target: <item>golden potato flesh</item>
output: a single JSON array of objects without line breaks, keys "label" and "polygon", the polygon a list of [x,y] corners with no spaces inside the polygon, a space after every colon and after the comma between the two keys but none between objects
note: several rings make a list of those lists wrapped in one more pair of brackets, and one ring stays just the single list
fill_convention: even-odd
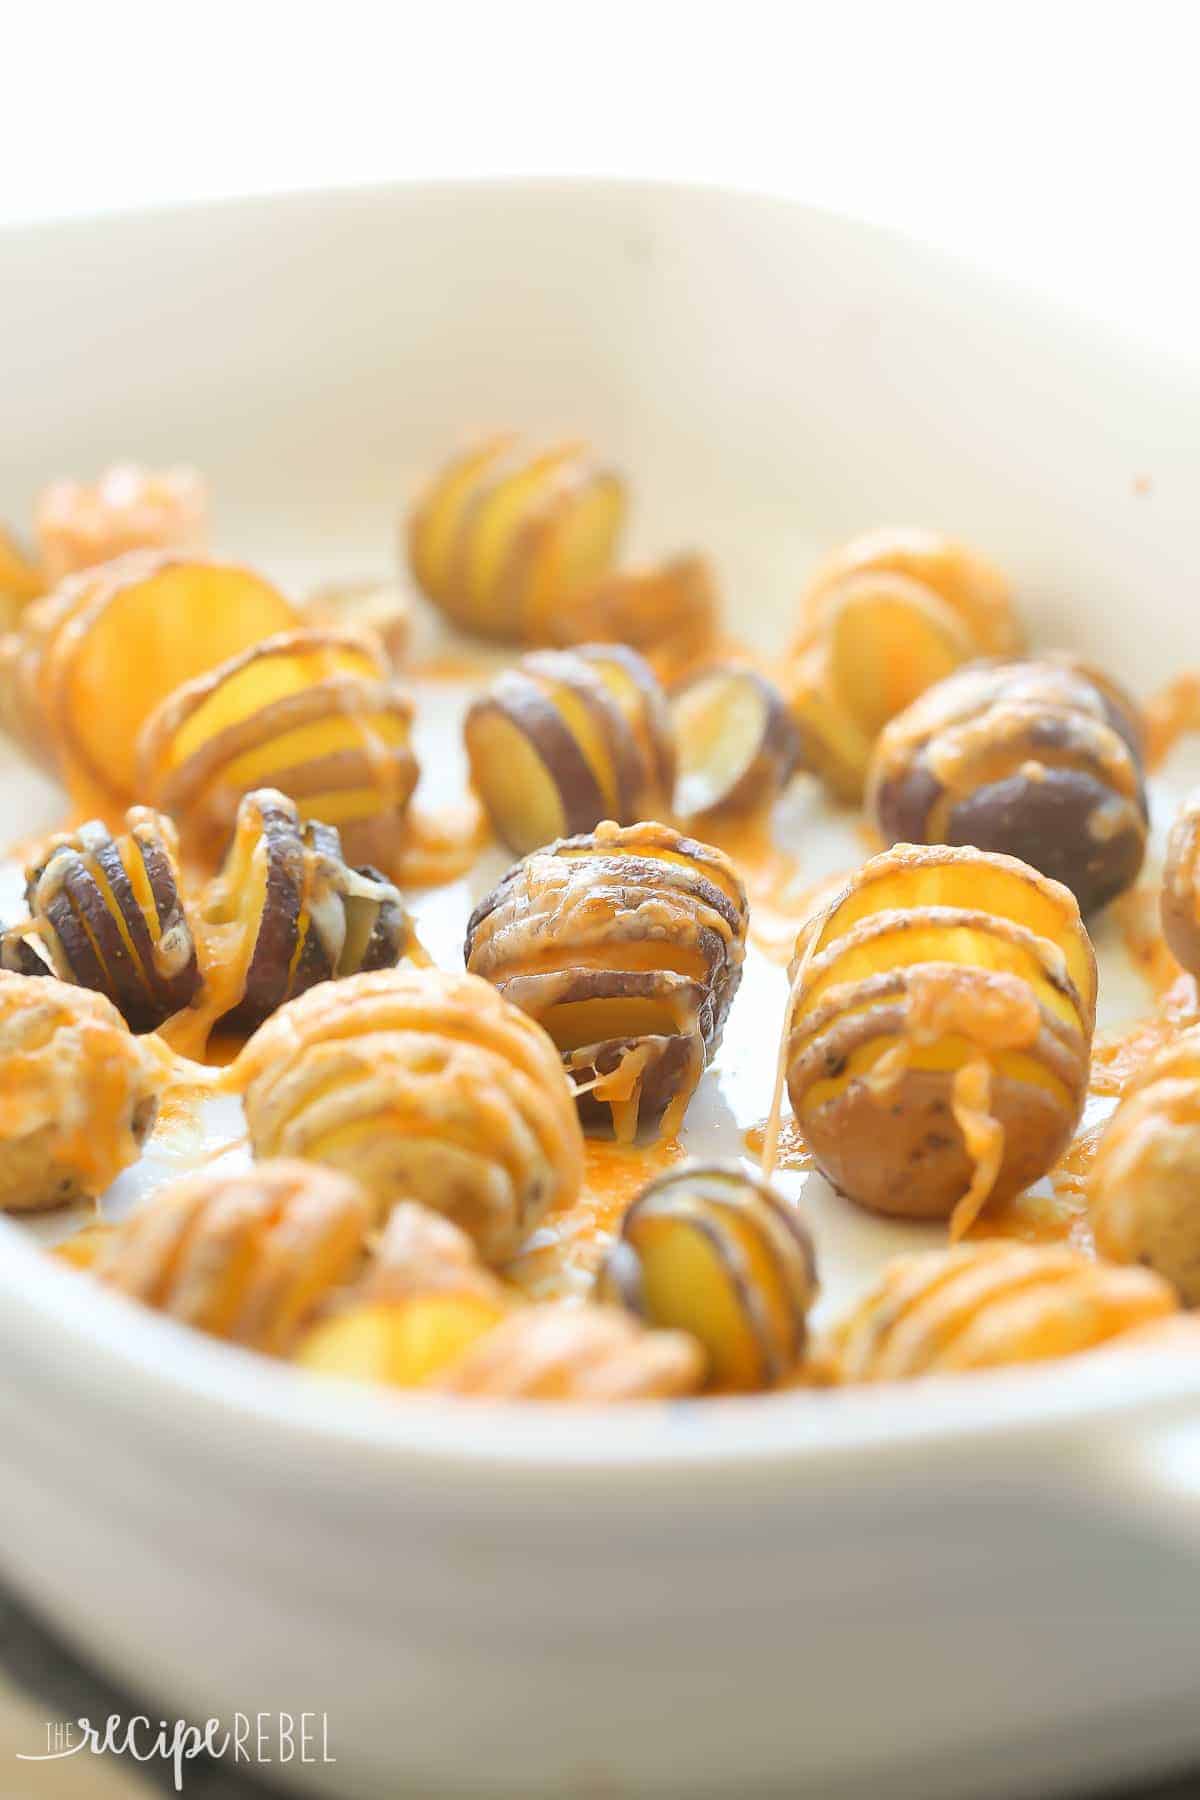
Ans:
[{"label": "golden potato flesh", "polygon": [[138,792],[137,741],[144,722],[167,696],[213,665],[296,623],[296,612],[276,589],[247,570],[166,553],[133,552],[113,562],[68,578],[43,599],[32,603],[21,618],[17,656],[18,733],[37,748],[39,738],[49,743],[67,779],[88,796],[125,804],[147,798]]},{"label": "golden potato flesh", "polygon": [[498,835],[518,855],[565,836],[588,830],[609,816],[627,825],[667,811],[674,777],[674,751],[665,696],[648,666],[636,653],[620,645],[586,645],[572,651],[533,653],[503,673],[467,712],[464,735],[472,779]]},{"label": "golden potato flesh", "polygon": [[351,1178],[314,1164],[279,1159],[236,1174],[207,1169],[181,1178],[154,1194],[120,1225],[94,1265],[99,1280],[182,1323],[216,1336],[272,1354],[282,1354],[319,1304],[352,1274],[362,1257],[371,1214],[365,1194]]},{"label": "golden potato flesh", "polygon": [[471,1237],[486,1262],[503,1263],[553,1203],[569,1204],[582,1182],[583,1145],[579,1124],[555,1046],[540,1027],[486,983],[469,974],[452,975],[433,969],[399,968],[322,984],[279,1010],[251,1039],[236,1067],[255,1156],[304,1156],[347,1171],[362,1181],[381,1217],[400,1199],[414,1199],[448,1216]]},{"label": "golden potato flesh", "polygon": [[524,1399],[590,1404],[677,1397],[696,1392],[702,1380],[704,1360],[700,1346],[683,1332],[649,1331],[617,1308],[543,1304],[520,1307],[445,1369],[432,1385],[442,1392],[479,1398]]},{"label": "golden potato flesh", "polygon": [[416,783],[417,767],[410,743],[412,707],[376,642],[358,632],[315,628],[270,637],[175,690],[146,722],[137,748],[143,790],[180,821],[185,837],[196,852],[213,854],[227,842],[243,795],[261,787],[280,790],[297,805],[303,817],[338,829],[350,860],[394,866],[408,803]]},{"label": "golden potato flesh", "polygon": [[729,1006],[742,976],[747,913],[744,889],[731,862],[720,852],[662,825],[642,824],[624,829],[607,821],[587,836],[564,839],[516,865],[473,913],[467,933],[467,964],[545,1027],[576,1082],[581,1113],[588,1124],[610,1127],[625,1142],[642,1132],[669,1135],[675,1132],[707,1062],[716,1052]]},{"label": "golden potato flesh", "polygon": [[954,1236],[966,1229],[988,1199],[1008,1197],[1047,1172],[1065,1148],[1079,1119],[1086,1091],[1096,994],[1095,958],[1071,893],[1013,859],[945,847],[898,846],[871,862],[800,932],[788,1025],[787,1080],[794,1111],[818,1165],[836,1187],[871,1210],[904,1216],[950,1218]]},{"label": "golden potato flesh", "polygon": [[0,1210],[32,1212],[103,1194],[123,1169],[135,1162],[157,1114],[159,1063],[132,1033],[105,996],[54,979],[0,972]]},{"label": "golden potato flesh", "polygon": [[1191,1030],[1153,1061],[1120,1103],[1103,1134],[1088,1182],[1089,1213],[1099,1252],[1115,1262],[1145,1265],[1172,1282],[1188,1306],[1200,1305],[1200,1031]]},{"label": "golden potato flesh", "polygon": [[554,642],[549,623],[558,605],[595,580],[610,565],[625,516],[624,486],[616,475],[595,463],[580,444],[568,442],[532,452],[510,435],[500,435],[463,450],[440,470],[415,504],[407,529],[410,568],[423,592],[464,630],[509,642]]},{"label": "golden potato flesh", "polygon": [[1127,1332],[1170,1316],[1178,1304],[1170,1286],[1149,1270],[1116,1268],[1067,1249],[991,1240],[895,1258],[848,1317],[834,1330],[829,1348],[834,1374],[843,1383],[894,1381],[1055,1359],[1105,1346]]},{"label": "golden potato flesh", "polygon": [[977,656],[1011,655],[1021,648],[1023,633],[1012,603],[1010,584],[1002,572],[979,553],[940,532],[921,528],[886,527],[863,534],[840,547],[819,567],[808,587],[804,604],[806,619],[820,618],[831,594],[847,581],[862,576],[898,576],[924,590],[925,594],[940,601],[962,622]]},{"label": "golden potato flesh", "polygon": [[736,1164],[687,1164],[649,1183],[625,1212],[619,1236],[603,1266],[598,1283],[598,1298],[622,1305],[651,1326],[687,1331],[707,1352],[709,1386],[722,1391],[750,1391],[777,1385],[795,1372],[805,1349],[808,1312],[818,1293],[813,1241],[794,1208],[764,1181]]}]

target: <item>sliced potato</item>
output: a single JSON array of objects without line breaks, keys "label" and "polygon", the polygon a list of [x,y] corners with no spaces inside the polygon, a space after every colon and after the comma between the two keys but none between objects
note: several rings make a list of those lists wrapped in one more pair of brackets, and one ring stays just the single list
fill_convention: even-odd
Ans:
[{"label": "sliced potato", "polygon": [[260,787],[275,787],[294,800],[303,818],[323,821],[340,832],[350,859],[395,866],[408,803],[418,775],[410,743],[412,708],[407,695],[394,682],[380,646],[367,635],[317,627],[272,636],[176,689],[145,723],[137,749],[144,790],[179,820],[186,841],[197,854],[213,856],[229,838],[242,796]]},{"label": "sliced potato", "polygon": [[509,434],[493,437],[458,454],[433,480],[413,509],[408,534],[410,565],[420,588],[464,630],[509,642],[551,642],[543,621],[558,604],[601,574],[611,562],[625,515],[624,487],[619,477],[590,460],[582,445],[569,441],[532,453]]},{"label": "sliced potato", "polygon": [[56,480],[41,492],[35,510],[36,531],[49,585],[54,585],[68,575],[105,563],[134,550],[168,550],[180,553],[203,554],[207,536],[207,494],[204,481],[195,469],[180,467],[152,472],[133,464],[117,464],[106,470],[95,483]]},{"label": "sliced potato", "polygon": [[133,552],[110,564],[72,577],[24,611],[12,658],[10,727],[41,756],[49,744],[66,777],[84,796],[127,805],[138,798],[137,738],[148,716],[175,690],[215,664],[296,623],[296,612],[275,588],[248,570],[163,553]]},{"label": "sliced potato", "polygon": [[675,811],[685,818],[749,811],[776,797],[796,769],[800,756],[800,736],[779,690],[756,670],[731,663],[706,669],[671,694],[671,711],[679,770],[675,794]]},{"label": "sliced potato", "polygon": [[690,552],[644,568],[607,570],[594,582],[561,596],[541,620],[548,640],[563,645],[608,641],[625,644],[642,652],[661,679],[671,679],[709,654],[720,624],[720,606],[713,569],[704,557]]},{"label": "sliced potato", "polygon": [[665,697],[648,667],[631,650],[614,646],[585,646],[574,652],[535,652],[504,672],[468,711],[463,731],[473,783],[500,838],[518,854],[590,828],[606,817],[629,823],[667,810],[674,762]]},{"label": "sliced potato", "polygon": [[904,577],[946,603],[961,620],[978,655],[1011,655],[1020,651],[1024,635],[1012,604],[1010,584],[1002,572],[977,552],[940,532],[928,529],[887,527],[862,534],[835,551],[819,568],[809,584],[804,603],[806,621],[819,622],[832,592],[850,576],[889,574]]},{"label": "sliced potato", "polygon": [[575,1080],[581,1115],[587,1124],[610,1127],[618,1138],[674,1133],[719,1038],[741,975],[747,916],[745,893],[735,869],[722,853],[664,826],[646,823],[623,829],[607,822],[589,835],[565,839],[517,864],[476,909],[467,928],[467,964],[543,1025]]},{"label": "sliced potato", "polygon": [[1053,1359],[1107,1346],[1131,1331],[1174,1314],[1177,1304],[1169,1285],[1148,1270],[1118,1269],[1065,1248],[998,1241],[986,1241],[895,1258],[849,1316],[834,1331],[830,1348],[836,1379],[848,1383],[902,1380]]},{"label": "sliced potato", "polygon": [[311,1373],[407,1388],[423,1387],[460,1359],[467,1350],[506,1316],[507,1308],[476,1293],[447,1291],[412,1295],[399,1302],[355,1304],[317,1324],[298,1347],[294,1360]]},{"label": "sliced potato", "polygon": [[641,1191],[624,1215],[619,1236],[603,1266],[598,1283],[598,1297],[624,1306],[650,1325],[687,1331],[708,1353],[708,1385],[723,1391],[751,1391],[777,1385],[795,1372],[805,1349],[808,1313],[817,1294],[815,1249],[795,1207],[739,1164],[687,1164],[656,1179]]}]

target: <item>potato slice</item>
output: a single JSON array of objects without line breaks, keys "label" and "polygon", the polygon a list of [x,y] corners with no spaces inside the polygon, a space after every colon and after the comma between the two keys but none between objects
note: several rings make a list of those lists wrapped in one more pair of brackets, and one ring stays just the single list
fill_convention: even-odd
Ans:
[{"label": "potato slice", "polygon": [[1080,1117],[1086,1093],[1096,990],[1095,958],[1071,894],[1015,860],[970,850],[905,845],[875,858],[802,930],[797,947],[786,1054],[788,1088],[795,1113],[818,1165],[835,1187],[871,1210],[899,1216],[950,1218],[953,1236],[965,1231],[987,1199],[1009,1197],[1048,1171],[1067,1145]]},{"label": "potato slice", "polygon": [[800,737],[781,693],[753,668],[725,663],[704,671],[672,692],[671,708],[679,770],[675,794],[675,811],[686,819],[710,814],[747,812],[775,798],[792,775],[800,759]]},{"label": "potato slice", "polygon": [[834,1331],[830,1348],[833,1371],[842,1383],[909,1380],[932,1375],[1042,1361],[1105,1347],[1123,1334],[1175,1313],[1177,1305],[1169,1285],[1148,1270],[1116,1269],[1065,1248],[987,1241],[895,1258],[855,1309]]},{"label": "potato slice", "polygon": [[418,774],[410,743],[412,707],[405,693],[395,684],[379,644],[355,632],[314,628],[270,637],[175,690],[146,722],[137,748],[143,788],[179,820],[187,843],[199,854],[213,856],[229,837],[242,796],[259,787],[276,787],[296,802],[301,816],[338,828],[350,859],[395,866],[406,811]]},{"label": "potato slice", "polygon": [[138,798],[137,738],[148,716],[175,690],[218,662],[295,623],[296,612],[277,590],[248,570],[161,553],[135,552],[101,568],[77,575],[28,608],[21,621],[18,676],[25,730],[35,739],[41,733],[54,746],[68,778],[87,794],[126,804]]},{"label": "potato slice", "polygon": [[857,805],[862,799],[871,757],[871,741],[840,700],[831,678],[826,645],[814,644],[785,671],[784,692],[790,712],[799,733],[801,745],[801,765],[819,776],[836,800],[848,805]]},{"label": "potato slice", "polygon": [[608,821],[586,836],[562,840],[516,865],[473,913],[467,932],[467,964],[545,1026],[576,1083],[581,1115],[588,1125],[609,1126],[621,1140],[676,1131],[707,1062],[715,1052],[741,974],[747,915],[745,895],[736,871],[723,853],[655,823],[619,828]]},{"label": "potato slice", "polygon": [[588,642],[612,642],[626,644],[642,653],[661,679],[671,679],[709,654],[717,636],[721,610],[714,573],[707,559],[691,552],[643,568],[607,570],[594,582],[561,596],[542,620],[548,640],[568,646]]},{"label": "potato slice", "polygon": [[629,823],[667,809],[673,757],[665,699],[650,670],[635,653],[618,646],[586,646],[575,652],[535,652],[504,672],[468,711],[463,731],[473,783],[500,838],[518,854],[590,828],[606,817]]},{"label": "potato slice", "polygon": [[1024,635],[1012,604],[1010,584],[1000,569],[969,547],[937,531],[920,528],[887,528],[866,532],[835,551],[819,568],[809,584],[804,604],[806,620],[819,621],[833,591],[850,576],[892,574],[918,584],[943,601],[962,621],[978,655],[1011,655],[1020,651]]},{"label": "potato slice", "polygon": [[53,482],[40,493],[35,510],[36,531],[50,586],[68,575],[107,562],[135,550],[162,550],[203,554],[207,536],[207,494],[204,481],[195,469],[180,467],[152,472],[133,464],[115,464],[93,484],[69,480]]},{"label": "potato slice", "polygon": [[410,1296],[400,1302],[353,1305],[316,1325],[296,1350],[295,1362],[311,1373],[405,1388],[425,1387],[503,1319],[508,1309],[476,1293],[452,1291]]},{"label": "potato slice", "polygon": [[180,888],[177,839],[171,822],[142,807],[127,813],[127,833],[115,839],[99,820],[86,823],[74,832],[52,838],[26,873],[30,922],[0,934],[0,966],[28,973],[51,974],[108,996],[134,1032],[151,1031],[191,1002],[202,985],[195,946]]},{"label": "potato slice", "polygon": [[777,1385],[794,1373],[805,1349],[808,1313],[817,1293],[815,1248],[795,1209],[760,1178],[736,1164],[691,1164],[670,1171],[645,1187],[625,1213],[619,1237],[604,1264],[598,1282],[598,1298],[622,1304],[648,1324],[689,1332],[707,1351],[709,1385],[721,1391],[751,1391]]},{"label": "potato slice", "polygon": [[873,739],[893,717],[978,652],[966,624],[946,603],[921,584],[901,575],[874,572],[850,577],[826,591],[824,601],[831,682],[864,734]]},{"label": "potato slice", "polygon": [[408,535],[410,565],[421,590],[463,629],[507,642],[550,642],[545,620],[558,604],[597,578],[610,565],[625,516],[625,486],[617,475],[594,462],[579,443],[567,442],[532,452],[510,434],[490,438],[463,451],[435,476],[413,509]]}]

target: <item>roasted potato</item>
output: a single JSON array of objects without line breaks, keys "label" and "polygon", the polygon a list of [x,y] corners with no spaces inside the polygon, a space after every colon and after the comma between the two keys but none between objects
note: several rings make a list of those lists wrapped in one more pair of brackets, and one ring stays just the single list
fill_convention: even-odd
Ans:
[{"label": "roasted potato", "polygon": [[854,803],[861,799],[874,740],[889,720],[909,706],[922,692],[974,657],[1016,652],[1021,637],[1004,576],[981,557],[938,533],[915,530],[885,530],[867,534],[841,548],[818,570],[802,602],[801,621],[782,683],[804,745],[804,761],[843,802]]},{"label": "roasted potato", "polygon": [[649,1183],[631,1204],[598,1278],[597,1297],[623,1306],[648,1325],[684,1330],[703,1346],[708,1359],[708,1386],[724,1391],[750,1391],[776,1386],[794,1373],[805,1351],[808,1313],[817,1295],[816,1257],[812,1240],[796,1209],[761,1178],[736,1163],[690,1164],[671,1170]]},{"label": "roasted potato", "polygon": [[1160,906],[1162,930],[1169,949],[1183,967],[1193,974],[1200,974],[1200,791],[1190,796],[1175,820],[1169,837],[1163,873]]},{"label": "roasted potato", "polygon": [[829,1349],[833,1373],[844,1383],[902,1380],[1047,1360],[1115,1344],[1122,1334],[1172,1314],[1178,1304],[1170,1286],[1149,1270],[1120,1269],[1065,1248],[992,1240],[896,1257],[847,1318],[834,1331]]},{"label": "roasted potato", "polygon": [[609,816],[626,825],[664,813],[670,805],[675,769],[671,724],[664,693],[647,664],[635,652],[616,644],[582,646],[571,651],[533,653],[502,673],[467,712],[463,730],[473,783],[500,838],[519,856],[564,836],[587,831]]},{"label": "roasted potato", "polygon": [[378,582],[327,582],[309,596],[305,609],[306,620],[339,630],[347,627],[370,633],[381,642],[392,670],[399,671],[405,663],[413,628],[413,604],[408,594],[396,587]]},{"label": "roasted potato", "polygon": [[0,932],[0,968],[30,975],[51,975],[108,996],[134,1032],[150,1032],[192,1001],[202,985],[194,940],[181,895],[176,834],[170,821],[144,807],[127,812],[125,833],[115,838],[99,820],[51,839],[27,871],[26,892],[30,921]]},{"label": "roasted potato", "polygon": [[1098,1251],[1115,1262],[1145,1264],[1173,1283],[1188,1306],[1200,1306],[1200,1027],[1187,1031],[1151,1060],[1122,1099],[1102,1135],[1088,1181],[1088,1206]]},{"label": "roasted potato", "polygon": [[481,1264],[473,1242],[448,1219],[414,1202],[396,1205],[366,1271],[347,1303],[314,1327],[297,1349],[296,1360],[309,1371],[404,1387],[422,1387],[461,1356],[479,1338],[505,1318],[511,1304],[500,1282]]},{"label": "roasted potato", "polygon": [[146,722],[137,747],[143,790],[179,821],[186,845],[199,854],[214,855],[228,839],[243,795],[268,784],[297,802],[301,815],[338,828],[352,861],[370,861],[390,870],[395,864],[407,807],[419,773],[410,743],[412,706],[395,682],[380,644],[365,633],[317,627],[277,635],[256,644],[176,689]]},{"label": "roasted potato", "polygon": [[[221,872],[203,890],[196,909],[205,970],[204,1005],[212,1027],[242,1034],[252,1031],[285,1003],[319,983],[373,970],[392,968],[404,958],[426,961],[398,891],[374,867],[352,868],[344,860],[338,831],[318,821],[302,820],[295,803],[276,790],[263,788],[244,797],[239,806],[234,835]],[[216,1014],[212,998],[217,990],[223,991],[228,1010]]]},{"label": "roasted potato", "polygon": [[980,664],[961,670],[928,691],[884,729],[876,745],[868,780],[868,807],[886,841],[964,844],[1015,855],[1073,890],[1085,915],[1096,910],[1134,882],[1145,854],[1148,814],[1137,745],[1140,741],[1135,707],[1112,685],[1064,659],[1031,662]]},{"label": "roasted potato", "polygon": [[1008,1198],[1048,1171],[1071,1139],[1085,1100],[1096,999],[1096,961],[1071,892],[1013,858],[963,848],[899,846],[873,859],[800,930],[793,964],[786,1061],[788,1089],[797,1120],[819,1168],[838,1189],[874,1212],[901,1216],[950,1219],[953,1236],[965,1231],[989,1197]]},{"label": "roasted potato", "polygon": [[741,978],[747,918],[745,891],[732,863],[720,852],[656,823],[621,828],[607,820],[591,834],[562,840],[516,864],[472,915],[467,930],[466,963],[546,1028],[577,1083],[581,1114],[589,1125],[610,1124],[617,1138],[628,1142],[641,1133],[675,1133],[707,1062],[716,1053],[729,1007]]},{"label": "roasted potato", "polygon": [[747,666],[724,663],[707,668],[671,691],[670,706],[678,768],[674,808],[680,816],[694,820],[709,815],[747,813],[775,798],[799,765],[801,753],[800,735],[782,694],[767,677]]},{"label": "roasted potato", "polygon": [[627,507],[621,477],[595,462],[581,444],[567,442],[534,452],[506,433],[467,447],[441,468],[413,507],[408,524],[408,555],[412,574],[423,593],[465,631],[508,642],[543,643],[553,641],[551,623],[561,605],[603,573],[612,561]]},{"label": "roasted potato", "polygon": [[35,757],[61,773],[89,806],[99,802],[98,810],[139,800],[136,743],[145,720],[170,693],[206,669],[295,624],[295,610],[273,587],[247,570],[166,553],[132,552],[111,563],[67,578],[49,594],[25,607],[17,630],[0,642],[0,724]]},{"label": "roasted potato", "polygon": [[136,1161],[158,1111],[159,1065],[105,996],[55,980],[0,972],[0,1210],[34,1212],[103,1194],[123,1169]]},{"label": "roasted potato", "polygon": [[283,1354],[320,1303],[353,1274],[363,1256],[371,1212],[365,1194],[349,1176],[307,1161],[262,1161],[249,1171],[200,1170],[161,1188],[121,1223],[93,1265],[98,1280],[186,1325],[265,1353]]},{"label": "roasted potato", "polygon": [[589,1404],[680,1397],[696,1392],[703,1378],[704,1356],[700,1345],[681,1331],[648,1331],[619,1308],[544,1303],[519,1308],[470,1346],[429,1385],[442,1392],[499,1399],[532,1399]]},{"label": "roasted potato", "polygon": [[55,584],[68,575],[108,562],[132,550],[167,550],[199,554],[204,552],[207,534],[207,496],[204,481],[194,469],[180,467],[154,473],[132,464],[117,464],[106,470],[94,484],[65,480],[53,482],[40,493],[35,510],[35,527],[49,584]]},{"label": "roasted potato", "polygon": [[642,653],[661,679],[670,679],[685,666],[694,665],[715,643],[720,622],[720,605],[713,571],[704,557],[688,553],[645,568],[609,570],[591,584],[564,595],[546,618],[547,637],[561,646],[611,642],[624,644]]},{"label": "roasted potato", "polygon": [[488,1263],[504,1262],[551,1205],[571,1202],[581,1184],[583,1148],[579,1123],[555,1047],[541,1028],[486,983],[470,975],[407,967],[353,976],[336,987],[320,986],[279,1010],[251,1039],[236,1067],[255,1156],[300,1155],[345,1169],[362,1180],[381,1216],[400,1198],[417,1199],[463,1227]]}]

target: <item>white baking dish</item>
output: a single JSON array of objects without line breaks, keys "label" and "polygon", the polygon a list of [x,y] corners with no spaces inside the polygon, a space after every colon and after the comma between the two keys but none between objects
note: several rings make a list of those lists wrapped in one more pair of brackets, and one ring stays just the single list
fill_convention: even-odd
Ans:
[{"label": "white baking dish", "polygon": [[[299,1380],[94,1292],[0,1224],[0,1571],[83,1650],[173,1713],[325,1712],[336,1765],[274,1766],[269,1774],[358,1799],[414,1791],[861,1795],[1035,1795],[1200,1754],[1195,1644],[1200,1605],[1200,1363],[1173,1356],[1088,1361],[961,1383],[585,1415],[423,1403]],[[409,477],[473,422],[581,431],[632,472],[644,547],[702,544],[717,556],[741,626],[775,643],[815,551],[883,520],[941,524],[1008,565],[1038,637],[1081,647],[1143,687],[1200,657],[1190,556],[1200,475],[1200,380],[914,246],[777,202],[694,190],[572,183],[447,185],[269,201],[26,230],[0,237],[0,322],[7,429],[0,444],[0,511],[19,518],[43,478],[127,455],[196,461],[214,477],[221,548],[256,558],[287,583],[386,568],[398,496]],[[783,992],[748,980],[691,1140],[728,1149],[769,1099],[747,1045],[774,1036]],[[858,1217],[813,1181],[808,1189],[833,1302],[905,1233]],[[14,838],[52,816],[52,792],[13,759],[0,764],[0,828]],[[813,876],[847,856],[810,810],[791,822],[810,836]],[[435,951],[448,961],[466,888],[430,922]],[[1111,947],[1104,957],[1110,1012],[1131,1000]]]}]

